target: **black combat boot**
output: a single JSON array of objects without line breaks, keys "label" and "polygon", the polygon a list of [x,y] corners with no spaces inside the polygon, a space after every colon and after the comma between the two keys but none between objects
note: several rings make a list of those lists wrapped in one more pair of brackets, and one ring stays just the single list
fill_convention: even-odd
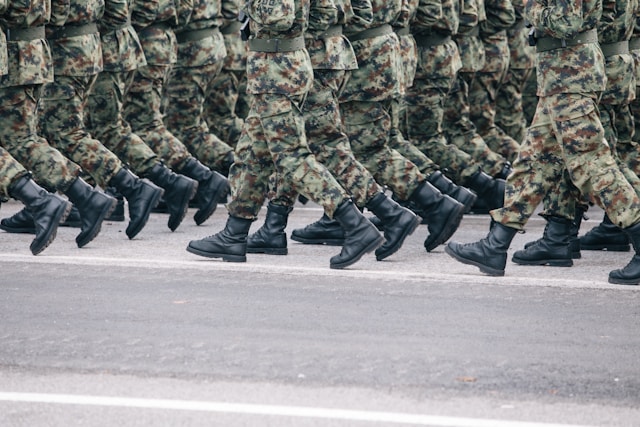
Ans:
[{"label": "black combat boot", "polygon": [[343,269],[357,262],[363,255],[376,249],[384,243],[384,238],[372,223],[370,223],[351,200],[347,199],[339,205],[334,214],[334,218],[338,221],[344,231],[344,243],[341,251],[339,255],[333,256],[330,260],[330,269]]},{"label": "black combat boot", "polygon": [[163,199],[166,204],[169,215],[168,226],[171,231],[175,231],[178,227],[187,213],[189,206],[189,201],[195,196],[198,186],[198,182],[183,175],[177,174],[159,162],[148,172],[147,177],[156,185],[164,189]]},{"label": "black combat boot", "polygon": [[383,193],[379,193],[370,200],[365,207],[375,214],[377,219],[381,220],[384,233],[385,243],[376,250],[375,254],[378,261],[385,259],[395,253],[402,245],[407,237],[413,233],[420,223],[421,219],[408,209],[401,206]]},{"label": "black combat boot", "polygon": [[[476,204],[482,207],[488,211],[502,207],[504,203],[505,180],[501,179],[495,179],[480,170],[469,178],[468,187],[476,193],[478,197]],[[472,210],[476,211],[475,206]]]},{"label": "black combat boot", "polygon": [[450,242],[445,248],[445,252],[462,263],[476,266],[484,273],[493,276],[504,276],[507,257],[507,251],[517,231],[517,230],[503,225],[499,223],[492,223],[491,229],[487,237],[477,242],[465,244],[454,242]]},{"label": "black combat boot", "polygon": [[[570,231],[569,246],[571,254],[571,259],[581,259],[580,244],[580,240],[578,237],[578,235],[582,220],[587,209],[576,207],[576,215],[570,226]],[[539,244],[543,237],[534,241],[528,242],[524,245],[525,250],[534,245]]]},{"label": "black combat boot", "polygon": [[211,258],[221,258],[225,261],[234,262],[246,262],[247,242],[247,238],[252,220],[229,216],[228,217],[225,228],[220,232],[214,235],[198,240],[193,240],[188,244],[187,251],[200,256]]},{"label": "black combat boot", "polygon": [[570,242],[571,240],[571,230],[574,222],[562,217],[546,216],[547,223],[544,230],[542,238],[538,240],[536,244],[530,245],[523,250],[516,251],[512,257],[512,261],[517,264],[526,265],[544,265],[565,267],[569,267],[573,265]]},{"label": "black combat boot", "polygon": [[278,205],[270,202],[267,207],[267,212],[264,224],[255,233],[248,237],[247,248],[247,253],[261,253],[273,255],[288,255],[286,229],[288,217],[294,207]]},{"label": "black combat boot", "polygon": [[0,229],[9,233],[36,234],[36,230],[33,216],[29,210],[25,207],[10,217],[2,219],[0,222]]},{"label": "black combat boot", "polygon": [[125,209],[124,196],[120,193],[113,187],[108,187],[104,190],[106,194],[116,199],[117,200],[116,207],[113,211],[109,216],[105,218],[105,221],[118,222],[125,222]]},{"label": "black combat boot", "polygon": [[448,240],[456,231],[462,219],[465,209],[464,205],[458,202],[448,195],[444,195],[429,183],[425,181],[416,189],[408,200],[418,206],[422,216],[428,224],[429,235],[424,242],[425,249],[429,252]]},{"label": "black combat boot", "polygon": [[112,186],[126,198],[128,202],[130,220],[126,229],[126,233],[129,239],[133,239],[145,226],[152,210],[158,203],[163,193],[163,190],[150,182],[140,179],[128,170],[123,167],[111,180],[109,184]]},{"label": "black combat boot", "polygon": [[615,270],[610,272],[608,281],[613,284],[634,285],[640,284],[640,222],[630,227],[625,228],[624,232],[628,235],[635,252],[635,253],[631,260],[624,268]]},{"label": "black combat boot", "polygon": [[464,187],[455,184],[440,171],[436,171],[429,176],[428,181],[443,194],[449,195],[450,196],[465,206],[464,214],[470,212],[471,208],[474,204],[478,196],[472,191]]},{"label": "black combat boot", "polygon": [[225,198],[230,189],[227,179],[219,173],[211,170],[194,158],[190,158],[180,172],[182,174],[197,181],[199,185],[195,198],[198,203],[198,209],[194,215],[194,219],[197,225],[204,223],[215,211],[220,200]]},{"label": "black combat boot", "polygon": [[90,242],[97,236],[101,229],[102,222],[115,208],[117,203],[116,199],[96,190],[80,178],[77,178],[65,192],[67,196],[77,209],[81,220],[81,230],[75,239],[78,247],[81,248]]},{"label": "black combat boot", "polygon": [[580,244],[580,248],[586,250],[596,250],[619,251],[630,251],[630,243],[629,238],[624,231],[612,223],[607,214],[605,214],[602,222],[588,232],[583,236],[579,238]]},{"label": "black combat boot", "polygon": [[9,195],[20,201],[25,205],[32,217],[35,225],[35,237],[30,246],[30,249],[33,255],[40,254],[55,239],[59,223],[65,219],[71,208],[71,204],[62,198],[54,194],[49,193],[38,185],[28,176],[23,176],[14,182],[9,189]]},{"label": "black combat boot", "polygon": [[344,230],[336,220],[329,218],[325,213],[318,221],[317,221],[308,225],[301,229],[294,229],[291,235],[291,239],[298,242],[306,244],[322,244],[332,246],[342,246],[344,243]]}]

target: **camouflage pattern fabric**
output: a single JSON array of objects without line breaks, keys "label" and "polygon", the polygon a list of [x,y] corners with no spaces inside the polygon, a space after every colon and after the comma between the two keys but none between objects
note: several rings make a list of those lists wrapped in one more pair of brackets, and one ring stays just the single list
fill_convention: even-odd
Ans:
[{"label": "camouflage pattern fabric", "polygon": [[[604,58],[598,44],[586,43],[537,53],[539,103],[533,120],[507,183],[504,207],[490,212],[494,220],[510,227],[522,229],[535,208],[548,191],[559,191],[554,188],[562,179],[565,168],[572,182],[579,191],[590,198],[605,210],[612,222],[623,229],[640,221],[640,199],[620,170],[605,140],[596,105],[597,93],[605,89]],[[594,29],[602,13],[602,4],[597,0],[588,0],[579,4],[546,2],[542,4],[532,0],[528,0],[525,6],[525,17],[536,29],[539,35],[558,37],[573,37],[578,32]]]},{"label": "camouflage pattern fabric", "polygon": [[15,159],[4,148],[0,147],[0,200],[5,201],[10,198],[9,189],[14,182],[20,178],[28,174],[27,170]]},{"label": "camouflage pattern fabric", "polygon": [[618,151],[621,157],[636,174],[640,174],[640,130],[638,129],[640,122],[640,42],[637,41],[640,40],[640,9],[636,13],[636,17],[632,39],[635,44],[636,48],[631,50],[634,61],[634,68],[636,79],[636,89],[635,87],[636,97],[630,104],[634,125],[634,131],[631,138],[632,142],[628,145],[619,147]]},{"label": "camouflage pattern fabric", "polygon": [[[307,144],[304,121],[301,112],[302,105],[313,81],[313,71],[310,58],[306,48],[287,52],[268,52],[250,51],[247,58],[247,87],[251,94],[251,107],[236,149],[236,156],[229,175],[232,199],[227,208],[231,216],[250,219],[255,219],[265,200],[270,176],[275,174],[279,180],[289,183],[296,192],[323,206],[326,214],[332,218],[336,209],[348,196],[328,170],[314,157]],[[251,18],[251,36],[258,38],[293,38],[302,36],[308,25],[310,3],[306,0],[297,1],[287,0],[265,3],[258,0],[250,0],[247,5],[247,12]]]}]

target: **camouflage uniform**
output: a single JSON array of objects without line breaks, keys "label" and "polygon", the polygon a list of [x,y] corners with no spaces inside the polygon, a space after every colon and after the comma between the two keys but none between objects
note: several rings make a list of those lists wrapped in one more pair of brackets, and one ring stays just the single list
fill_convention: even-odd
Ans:
[{"label": "camouflage uniform", "polygon": [[515,14],[511,0],[486,0],[485,4],[486,20],[480,24],[480,37],[482,38],[485,51],[485,66],[476,72],[469,90],[469,98],[471,109],[471,118],[489,148],[512,161],[517,154],[519,144],[505,133],[495,122],[496,110],[496,99],[499,86],[506,76],[509,64],[509,51],[506,30],[515,23]]},{"label": "camouflage uniform", "polygon": [[[230,216],[254,220],[265,200],[270,175],[276,174],[279,181],[290,183],[295,191],[307,197],[322,206],[328,216],[332,217],[338,206],[348,198],[347,194],[325,167],[318,162],[308,147],[301,110],[305,98],[313,83],[313,72],[310,57],[304,46],[303,34],[308,25],[309,0],[277,2],[273,5],[262,4],[258,1],[249,1],[246,12],[251,18],[251,30],[253,37],[250,41],[247,62],[248,91],[251,95],[251,107],[236,149],[236,159],[230,171],[230,181],[232,192],[232,200],[227,206]],[[274,40],[288,47],[278,52]]]},{"label": "camouflage uniform", "polygon": [[220,72],[227,54],[223,37],[219,29],[222,23],[221,0],[194,0],[189,12],[189,19],[183,24],[179,24],[175,31],[177,42],[177,61],[170,72],[163,99],[164,122],[169,131],[182,141],[193,156],[208,166],[226,175],[233,160],[233,149],[210,131],[204,115],[205,100],[213,88],[212,81]]},{"label": "camouflage uniform", "polygon": [[130,22],[129,13],[129,4],[132,0],[105,0],[105,12],[99,22],[99,26],[103,57],[103,70],[99,73],[88,98],[85,122],[90,133],[116,154],[137,173],[143,176],[158,162],[157,156],[131,128],[122,115],[123,104],[127,86],[131,80],[134,70],[147,63],[136,33]]},{"label": "camouflage uniform", "polygon": [[223,23],[220,28],[224,41],[227,54],[220,72],[214,79],[211,85],[212,88],[205,101],[204,110],[204,115],[211,131],[221,139],[233,147],[237,144],[248,109],[248,101],[246,91],[246,61],[247,51],[246,42],[242,39],[240,29],[242,24],[239,20],[239,13],[241,6],[241,0],[222,0],[222,11]]},{"label": "camouflage uniform", "polygon": [[525,118],[523,109],[522,94],[525,85],[532,73],[535,59],[535,49],[528,44],[528,34],[529,30],[525,25],[523,14],[524,0],[512,0],[516,16],[515,24],[506,30],[510,57],[507,73],[498,90],[496,101],[496,122],[498,127],[503,130],[519,144],[524,138],[524,134],[528,123]]},{"label": "camouflage uniform", "polygon": [[[3,27],[9,28],[10,39],[7,45],[8,53],[8,74],[0,78],[0,115],[2,122],[0,129],[0,143],[21,163],[34,173],[36,179],[51,190],[66,191],[80,173],[80,167],[70,161],[37,133],[38,120],[37,109],[44,83],[51,82],[53,78],[53,72],[50,47],[44,38],[43,26],[50,20],[50,3],[44,0],[34,0],[25,7],[14,8],[18,4],[10,2],[7,13],[2,17]],[[24,35],[17,33],[27,29],[34,33]]]},{"label": "camouflage uniform", "polygon": [[[566,168],[573,184],[584,194],[589,196],[606,211],[612,222],[623,229],[640,222],[640,200],[618,167],[604,136],[596,105],[598,93],[604,90],[606,82],[604,58],[595,38],[595,30],[602,13],[602,3],[597,0],[584,1],[581,5],[546,6],[533,0],[528,0],[525,6],[525,17],[537,31],[537,67],[539,104],[533,121],[528,131],[512,173],[508,179],[504,207],[490,212],[494,220],[512,229],[522,229],[544,195],[555,189]],[[574,214],[564,210],[567,219],[573,219]]]}]

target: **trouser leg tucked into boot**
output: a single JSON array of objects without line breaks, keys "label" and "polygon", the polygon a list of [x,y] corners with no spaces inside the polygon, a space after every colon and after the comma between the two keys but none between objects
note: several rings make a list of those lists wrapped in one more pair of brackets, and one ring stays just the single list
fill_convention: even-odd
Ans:
[{"label": "trouser leg tucked into boot", "polygon": [[62,198],[54,194],[49,193],[38,185],[27,176],[23,176],[11,185],[9,189],[9,194],[23,203],[29,211],[33,219],[35,227],[35,237],[30,246],[30,250],[34,256],[40,253],[55,239],[59,223],[65,219],[71,208],[71,204]]},{"label": "trouser leg tucked into boot", "polygon": [[515,252],[512,258],[512,262],[523,265],[543,265],[569,267],[573,265],[570,245],[572,221],[565,218],[549,216],[544,230],[543,237],[537,241],[537,243],[526,248]]},{"label": "trouser leg tucked into boot", "polygon": [[97,236],[101,229],[102,222],[115,208],[117,203],[116,199],[96,190],[78,177],[65,192],[69,199],[77,209],[80,216],[81,224],[81,231],[76,237],[77,246],[81,248],[90,242]]},{"label": "trouser leg tucked into boot", "polygon": [[450,196],[465,206],[464,213],[469,213],[477,199],[477,195],[472,191],[464,187],[455,184],[440,171],[436,171],[429,176],[428,181],[442,193]]},{"label": "trouser leg tucked into boot", "polygon": [[429,235],[423,244],[428,253],[448,240],[456,231],[462,219],[464,213],[465,207],[448,195],[444,195],[429,183],[425,181],[414,191],[409,200],[417,205],[420,209],[424,218],[428,225]]},{"label": "trouser leg tucked into boot", "polygon": [[175,231],[181,223],[187,213],[189,206],[189,202],[195,195],[198,188],[198,182],[183,175],[177,174],[172,171],[162,164],[158,163],[148,172],[148,178],[155,184],[164,189],[164,193],[163,198],[166,204],[169,215],[168,226],[171,231]]},{"label": "trouser leg tucked into boot", "polygon": [[329,218],[325,213],[318,221],[317,221],[308,225],[301,229],[294,229],[291,235],[291,239],[298,242],[306,244],[321,244],[333,246],[342,246],[344,242],[344,231],[337,220]]},{"label": "trouser leg tucked into boot", "polygon": [[377,261],[382,260],[394,254],[402,245],[407,237],[413,233],[420,223],[421,219],[408,209],[401,206],[383,193],[380,193],[373,197],[366,207],[373,212],[382,223],[382,227],[384,232],[385,243],[375,251]]},{"label": "trouser leg tucked into boot", "polygon": [[451,242],[445,247],[445,252],[460,262],[478,267],[482,272],[492,276],[504,276],[507,257],[507,251],[513,238],[517,232],[517,230],[503,225],[499,223],[493,223],[489,233],[487,237],[477,242],[465,244],[455,242]]},{"label": "trouser leg tucked into boot", "polygon": [[199,207],[194,216],[194,220],[198,226],[205,222],[215,211],[220,200],[225,198],[230,190],[229,184],[227,179],[219,173],[211,170],[194,158],[190,158],[180,172],[188,177],[198,181],[199,186],[195,197]]},{"label": "trouser leg tucked into boot", "polygon": [[580,248],[586,250],[629,251],[630,249],[630,243],[629,238],[624,231],[612,223],[607,214],[605,214],[602,222],[580,238]]},{"label": "trouser leg tucked into boot", "polygon": [[495,179],[480,170],[478,170],[469,180],[468,187],[476,193],[478,197],[477,202],[482,204],[487,210],[491,210],[502,207],[504,203],[504,194],[506,182],[502,179]]},{"label": "trouser leg tucked into boot", "polygon": [[341,203],[334,213],[334,217],[339,223],[343,229],[345,237],[343,246],[340,254],[332,257],[330,260],[330,268],[335,269],[343,269],[357,262],[363,255],[376,249],[384,243],[384,238],[376,228],[358,209],[350,199]]},{"label": "trouser leg tucked into boot", "polygon": [[152,183],[140,179],[133,174],[128,170],[123,168],[110,180],[110,185],[116,188],[128,200],[130,221],[126,229],[127,236],[132,239],[143,229],[147,222],[152,209],[157,205],[164,191]]},{"label": "trouser leg tucked into boot", "polygon": [[188,244],[187,251],[194,254],[210,258],[221,258],[225,261],[234,262],[246,262],[247,242],[247,238],[252,220],[230,216],[229,215],[225,227],[220,233],[198,240],[193,240]]},{"label": "trouser leg tucked into boot", "polygon": [[256,232],[249,236],[247,243],[247,253],[261,253],[273,255],[287,255],[288,251],[287,246],[287,236],[285,232],[289,215],[294,207],[278,205],[270,202],[267,207],[267,212],[264,224]]},{"label": "trouser leg tucked into boot", "polygon": [[616,270],[610,272],[608,281],[613,284],[636,285],[640,284],[640,223],[639,223],[625,229],[624,232],[628,235],[635,252],[635,253],[630,262],[624,268]]}]

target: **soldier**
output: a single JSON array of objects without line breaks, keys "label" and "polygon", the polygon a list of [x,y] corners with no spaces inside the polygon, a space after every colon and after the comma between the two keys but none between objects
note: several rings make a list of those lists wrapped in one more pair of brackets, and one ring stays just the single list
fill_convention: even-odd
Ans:
[{"label": "soldier", "polygon": [[225,228],[215,235],[190,242],[186,251],[202,256],[245,263],[248,232],[264,201],[270,175],[276,173],[279,181],[286,182],[298,193],[321,205],[329,218],[335,218],[346,231],[341,253],[331,258],[330,267],[336,269],[346,268],[356,262],[365,254],[378,248],[384,240],[377,230],[360,212],[344,190],[324,166],[316,160],[307,145],[302,117],[300,112],[304,99],[312,84],[313,72],[303,35],[308,25],[309,1],[280,0],[268,2],[249,0],[246,6],[246,13],[250,18],[251,35],[247,63],[248,90],[251,94],[251,108],[236,150],[236,159],[229,173],[233,199],[227,206],[229,214]]},{"label": "soldier", "polygon": [[170,72],[163,99],[164,122],[170,132],[183,142],[193,156],[223,175],[228,175],[228,170],[233,161],[233,149],[210,131],[204,115],[205,100],[213,88],[212,84],[215,77],[219,75],[227,54],[223,36],[219,29],[223,22],[221,0],[194,0],[187,21],[179,24],[175,31],[177,42],[177,60]]},{"label": "soldier", "polygon": [[[124,118],[130,125],[132,129],[158,156],[167,167],[178,173],[196,180],[199,183],[195,198],[198,208],[194,216],[195,223],[200,226],[214,213],[218,205],[218,201],[226,197],[228,186],[226,178],[199,162],[176,136],[168,130],[163,121],[162,96],[172,66],[177,60],[177,42],[173,27],[185,24],[191,13],[179,15],[174,0],[160,0],[152,2],[135,1],[132,5],[131,16],[132,23],[137,33],[148,65],[137,67],[124,100],[123,110]],[[189,7],[181,11],[191,12]],[[190,0],[187,5],[192,6]]]},{"label": "soldier", "polygon": [[[318,160],[325,165],[352,197],[357,206],[363,210],[365,206],[379,218],[384,229],[385,244],[375,250],[376,260],[387,259],[400,248],[405,240],[419,225],[420,219],[409,210],[400,206],[384,193],[384,189],[377,184],[369,171],[355,158],[342,125],[338,102],[338,96],[348,70],[357,68],[356,58],[350,43],[342,34],[342,27],[352,14],[362,20],[370,19],[372,14],[370,1],[311,0],[309,29],[305,32],[306,49],[309,53],[314,71],[313,85],[307,95],[303,109],[306,136],[309,142],[309,147]],[[264,225],[255,233],[249,237],[247,248],[248,253],[264,253],[287,254],[287,246],[285,230],[288,216],[292,209],[296,194],[288,182],[278,182],[276,195],[269,203]],[[342,231],[333,243],[344,244],[344,229]]]},{"label": "soldier", "polygon": [[220,29],[224,39],[227,55],[223,63],[222,70],[214,79],[212,83],[212,89],[205,100],[204,115],[212,132],[230,145],[235,148],[241,132],[244,120],[248,111],[248,103],[246,91],[246,43],[242,40],[240,28],[239,13],[241,6],[241,0],[222,0],[222,9],[223,23]]},{"label": "soldier", "polygon": [[629,166],[633,170],[640,174],[640,151],[639,147],[640,141],[640,131],[638,128],[640,125],[640,9],[634,14],[636,15],[632,37],[629,42],[629,48],[634,60],[634,65],[636,80],[636,98],[631,102],[631,107],[634,123],[634,132],[632,136],[632,143],[626,146],[620,147],[619,151],[620,155]]},{"label": "soldier", "polygon": [[106,0],[104,14],[99,21],[99,26],[103,60],[103,70],[99,73],[88,98],[85,121],[89,132],[111,150],[137,174],[141,177],[146,178],[165,190],[163,197],[169,212],[168,227],[172,232],[180,225],[189,207],[189,202],[197,190],[197,182],[185,176],[176,174],[159,161],[157,156],[131,128],[122,115],[123,99],[134,70],[139,66],[144,66],[146,61],[136,33],[130,22],[129,13],[129,0]]},{"label": "soldier", "polygon": [[[115,207],[115,199],[95,190],[78,176],[81,170],[78,165],[70,161],[44,139],[37,134],[37,109],[41,96],[43,84],[52,81],[54,69],[49,46],[45,39],[45,24],[49,21],[51,8],[49,0],[32,0],[23,5],[11,1],[2,17],[2,25],[7,33],[8,65],[8,74],[0,78],[0,115],[4,123],[0,127],[0,143],[16,159],[34,173],[35,178],[52,191],[59,191],[65,194],[77,208],[81,217],[81,232],[75,237],[78,247],[84,247],[98,235],[103,221]],[[23,209],[10,218],[3,219],[0,223],[0,228],[9,232],[39,233],[37,221],[30,209]]]},{"label": "soldier", "polygon": [[619,169],[608,145],[604,143],[604,130],[600,122],[596,106],[598,93],[605,89],[606,80],[603,55],[598,45],[597,25],[602,13],[602,3],[597,0],[589,0],[578,3],[528,0],[525,4],[525,17],[535,28],[538,75],[538,94],[540,98],[535,116],[514,166],[514,172],[508,177],[504,207],[491,212],[493,223],[487,237],[477,242],[464,245],[452,241],[446,248],[446,252],[461,262],[479,267],[482,272],[492,275],[504,275],[507,251],[514,236],[524,225],[545,194],[561,179],[565,168],[578,189],[589,196],[605,210],[613,222],[628,233],[637,253],[625,268],[609,273],[609,283],[636,284],[640,282],[640,199]]}]

